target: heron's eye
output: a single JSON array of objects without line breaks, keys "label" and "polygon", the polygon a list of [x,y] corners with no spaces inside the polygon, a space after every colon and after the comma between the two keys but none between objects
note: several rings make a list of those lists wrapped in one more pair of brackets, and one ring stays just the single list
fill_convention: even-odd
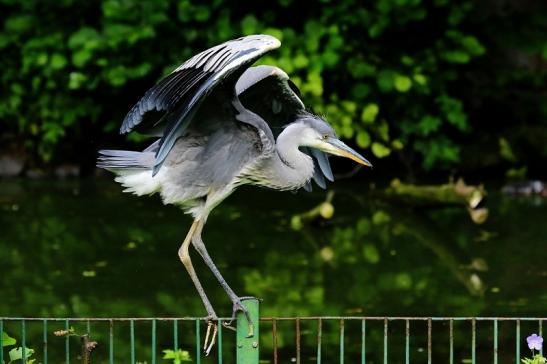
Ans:
[{"label": "heron's eye", "polygon": [[327,135],[323,135],[322,138],[324,140],[328,139],[330,137]]}]

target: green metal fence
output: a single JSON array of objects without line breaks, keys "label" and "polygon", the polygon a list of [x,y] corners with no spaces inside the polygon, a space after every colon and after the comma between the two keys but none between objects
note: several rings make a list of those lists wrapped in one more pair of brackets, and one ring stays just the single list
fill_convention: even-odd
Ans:
[{"label": "green metal fence", "polygon": [[[174,362],[162,358],[162,350],[189,350],[193,363],[236,363],[240,364],[277,363],[362,363],[452,363],[520,363],[521,357],[529,354],[524,338],[531,333],[542,334],[542,323],[547,318],[466,317],[263,317],[258,320],[258,302],[247,300],[255,325],[255,336],[247,338],[247,325],[244,317],[239,317],[236,334],[222,326],[225,319],[220,320],[216,348],[208,357],[204,356],[202,348],[205,323],[203,318],[28,318],[0,317],[0,329],[18,340],[17,345],[23,348],[23,359],[30,348],[35,349],[31,359],[36,359],[35,363],[84,363],[84,349],[75,337],[87,335],[98,344],[92,355],[92,363],[142,363],[153,364]],[[8,347],[0,352],[0,363],[8,361]],[[55,336],[70,331],[72,327],[75,333],[61,337]],[[0,334],[0,349],[3,343]]]}]

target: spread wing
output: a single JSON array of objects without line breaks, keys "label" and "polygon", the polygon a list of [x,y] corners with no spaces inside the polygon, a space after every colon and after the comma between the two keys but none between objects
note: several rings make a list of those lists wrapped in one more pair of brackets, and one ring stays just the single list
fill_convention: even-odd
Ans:
[{"label": "spread wing", "polygon": [[[300,92],[297,87],[283,70],[273,66],[262,65],[248,68],[241,76],[236,84],[236,92],[243,105],[260,116],[267,121],[275,138],[279,135],[285,125],[295,120],[299,113],[305,112],[305,106],[300,97]],[[313,180],[322,188],[326,188],[325,178],[330,181],[334,180],[327,155],[319,150],[311,148],[302,148],[302,151],[313,158],[315,166]],[[311,184],[307,184],[304,189],[311,191]]]},{"label": "spread wing", "polygon": [[[127,133],[133,130],[145,131],[162,132],[162,136],[157,149],[154,170],[154,175],[158,171],[175,142],[185,131],[203,102],[222,82],[230,91],[244,70],[265,53],[280,46],[280,42],[274,37],[267,35],[252,35],[229,41],[211,48],[196,55],[181,65],[156,85],[146,92],[139,102],[129,111],[122,124],[120,132]],[[230,102],[232,98],[230,94],[225,102]]]}]

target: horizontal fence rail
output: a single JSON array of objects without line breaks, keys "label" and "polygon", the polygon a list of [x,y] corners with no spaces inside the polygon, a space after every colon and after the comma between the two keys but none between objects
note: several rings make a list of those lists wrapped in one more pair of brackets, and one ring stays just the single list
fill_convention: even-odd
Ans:
[{"label": "horizontal fence rail", "polygon": [[[22,363],[35,359],[35,363],[109,363],[153,364],[160,363],[173,363],[174,359],[163,359],[164,355],[179,355],[195,363],[271,363],[275,364],[288,363],[362,363],[429,363],[520,363],[523,356],[531,356],[524,339],[532,333],[543,334],[543,317],[372,317],[347,316],[317,316],[311,317],[254,317],[256,334],[245,343],[248,324],[239,325],[237,334],[224,326],[228,319],[219,319],[216,347],[208,357],[203,354],[203,342],[207,325],[204,318],[187,317],[177,318],[46,318],[0,317],[0,331],[17,340],[17,344],[3,347],[6,336],[0,335],[0,363],[9,363],[9,350],[21,346]],[[91,359],[86,358],[86,350],[92,351]],[[238,321],[246,319],[238,316]]]}]

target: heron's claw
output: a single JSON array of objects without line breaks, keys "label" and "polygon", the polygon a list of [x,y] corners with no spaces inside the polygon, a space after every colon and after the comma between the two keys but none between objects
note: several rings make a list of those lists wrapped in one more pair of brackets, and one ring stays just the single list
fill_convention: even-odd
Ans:
[{"label": "heron's claw", "polygon": [[251,337],[254,336],[254,326],[251,319],[248,311],[243,305],[241,301],[242,299],[253,298],[255,297],[239,297],[233,301],[233,310],[232,315],[229,321],[222,323],[225,327],[235,331],[235,328],[231,325],[236,318],[237,312],[240,311],[244,314],[248,324],[248,332],[247,337]]},{"label": "heron's claw", "polygon": [[[208,356],[211,350],[215,343],[218,330],[218,324],[210,318],[206,319],[208,325],[205,337],[203,349],[206,357],[207,356]],[[211,332],[212,329],[212,334]]]}]

